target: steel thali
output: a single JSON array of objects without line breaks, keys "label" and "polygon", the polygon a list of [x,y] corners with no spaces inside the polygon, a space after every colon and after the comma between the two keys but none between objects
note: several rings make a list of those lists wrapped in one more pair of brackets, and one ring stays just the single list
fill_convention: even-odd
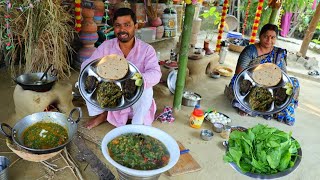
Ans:
[{"label": "steel thali", "polygon": [[97,72],[97,67],[101,59],[96,59],[85,66],[81,72],[79,76],[78,83],[79,92],[84,99],[92,105],[100,109],[108,111],[115,111],[124,109],[129,107],[133,105],[141,96],[143,92],[144,87],[144,83],[143,82],[141,86],[137,86],[135,91],[133,95],[129,98],[122,95],[122,96],[115,107],[101,107],[98,102],[97,99],[97,87],[92,90],[91,92],[86,89],[86,80],[89,76],[93,76],[97,80],[98,84],[102,83],[103,82],[112,82],[116,84],[116,85],[120,87],[121,91],[124,91],[124,85],[125,81],[131,79],[134,74],[137,73],[141,74],[139,70],[135,65],[128,61],[129,68],[127,74],[122,78],[118,80],[111,80],[105,79],[99,76]]},{"label": "steel thali", "polygon": [[240,91],[240,85],[243,80],[249,80],[251,83],[253,87],[262,87],[269,91],[274,99],[275,96],[275,91],[280,88],[283,88],[289,82],[292,86],[292,82],[289,76],[282,70],[281,69],[282,74],[282,77],[280,81],[277,85],[270,87],[265,87],[255,82],[252,77],[252,74],[255,68],[260,65],[257,65],[249,67],[241,72],[237,77],[234,84],[234,89],[233,87],[235,97],[238,101],[245,109],[250,111],[256,114],[265,115],[270,115],[278,112],[284,109],[288,106],[291,101],[293,97],[293,95],[287,95],[284,101],[280,104],[275,103],[275,101],[273,100],[270,106],[266,111],[262,111],[254,110],[251,107],[249,103],[249,97],[250,91],[244,94]]}]

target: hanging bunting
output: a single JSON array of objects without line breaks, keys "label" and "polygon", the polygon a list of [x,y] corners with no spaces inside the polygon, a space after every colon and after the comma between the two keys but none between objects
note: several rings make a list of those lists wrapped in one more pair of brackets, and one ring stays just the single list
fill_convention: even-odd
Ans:
[{"label": "hanging bunting", "polygon": [[218,32],[217,42],[215,51],[218,52],[220,52],[221,47],[221,43],[223,31],[226,17],[228,9],[229,4],[228,0],[224,0],[222,11],[220,24]]},{"label": "hanging bunting", "polygon": [[244,36],[245,33],[244,32],[245,30],[247,25],[247,21],[249,13],[250,6],[251,4],[251,0],[248,0],[248,2],[246,10],[245,19],[244,20],[242,33]]},{"label": "hanging bunting", "polygon": [[81,0],[75,0],[75,30],[78,32],[82,31],[81,30],[81,17],[82,19],[81,14]]},{"label": "hanging bunting", "polygon": [[255,16],[253,25],[252,30],[251,36],[250,39],[250,44],[254,44],[256,39],[257,34],[259,25],[262,12],[264,0],[259,0]]},{"label": "hanging bunting", "polygon": [[12,4],[10,0],[0,0],[0,5],[5,5],[6,9],[5,16],[4,14],[5,24],[5,31],[6,33],[1,37],[5,43],[6,47],[5,47],[7,51],[12,50],[10,49],[14,48],[13,37],[11,30],[10,24],[11,20],[12,22],[10,12],[11,14],[12,9],[16,9],[22,12],[23,14],[26,10],[31,9],[35,8],[34,7],[34,4],[36,4],[40,2],[40,0],[35,0],[26,5],[23,5],[13,6],[18,4]]}]

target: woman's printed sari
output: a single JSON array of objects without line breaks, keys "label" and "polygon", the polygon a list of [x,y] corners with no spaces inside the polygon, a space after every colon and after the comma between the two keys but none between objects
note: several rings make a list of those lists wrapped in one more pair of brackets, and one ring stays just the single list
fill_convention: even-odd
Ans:
[{"label": "woman's printed sari", "polygon": [[[280,121],[292,126],[295,122],[295,117],[294,115],[295,109],[298,105],[298,98],[300,86],[298,81],[295,77],[290,77],[291,80],[293,84],[293,94],[294,92],[293,98],[289,105],[286,108],[279,112],[275,114],[271,115],[264,115],[263,118],[270,120],[272,117]],[[280,67],[282,70],[286,71],[286,50],[280,48],[274,47],[274,49],[269,53],[255,58],[255,59],[251,60],[249,65],[248,67],[259,64],[268,63],[273,63]],[[233,86],[237,75],[235,74],[231,80],[229,86],[226,86],[225,93],[225,94],[229,99],[230,100],[233,107],[237,108],[242,111],[243,111],[251,116],[257,116],[257,114],[253,113],[253,112],[246,109],[235,99],[233,91]]]}]

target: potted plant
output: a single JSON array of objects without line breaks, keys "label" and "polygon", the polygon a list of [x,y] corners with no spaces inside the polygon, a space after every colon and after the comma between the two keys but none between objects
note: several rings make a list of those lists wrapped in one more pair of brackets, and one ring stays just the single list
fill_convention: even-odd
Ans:
[{"label": "potted plant", "polygon": [[151,26],[156,27],[160,26],[162,23],[161,19],[158,15],[158,11],[157,13],[158,7],[158,0],[156,0],[156,4],[155,8],[152,4],[151,0],[147,0],[146,7],[145,6],[147,17],[148,15],[149,22]]}]

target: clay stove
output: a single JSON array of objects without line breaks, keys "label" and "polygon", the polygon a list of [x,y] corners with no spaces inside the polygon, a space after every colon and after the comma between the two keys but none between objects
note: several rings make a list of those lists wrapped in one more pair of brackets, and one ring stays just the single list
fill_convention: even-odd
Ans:
[{"label": "clay stove", "polygon": [[44,92],[38,92],[27,90],[22,89],[22,86],[16,85],[13,96],[15,107],[15,111],[18,120],[28,115],[38,112],[42,112],[46,110],[52,109],[52,105],[62,113],[69,113],[74,107],[72,103],[72,85],[68,83],[57,82],[50,91]]}]

